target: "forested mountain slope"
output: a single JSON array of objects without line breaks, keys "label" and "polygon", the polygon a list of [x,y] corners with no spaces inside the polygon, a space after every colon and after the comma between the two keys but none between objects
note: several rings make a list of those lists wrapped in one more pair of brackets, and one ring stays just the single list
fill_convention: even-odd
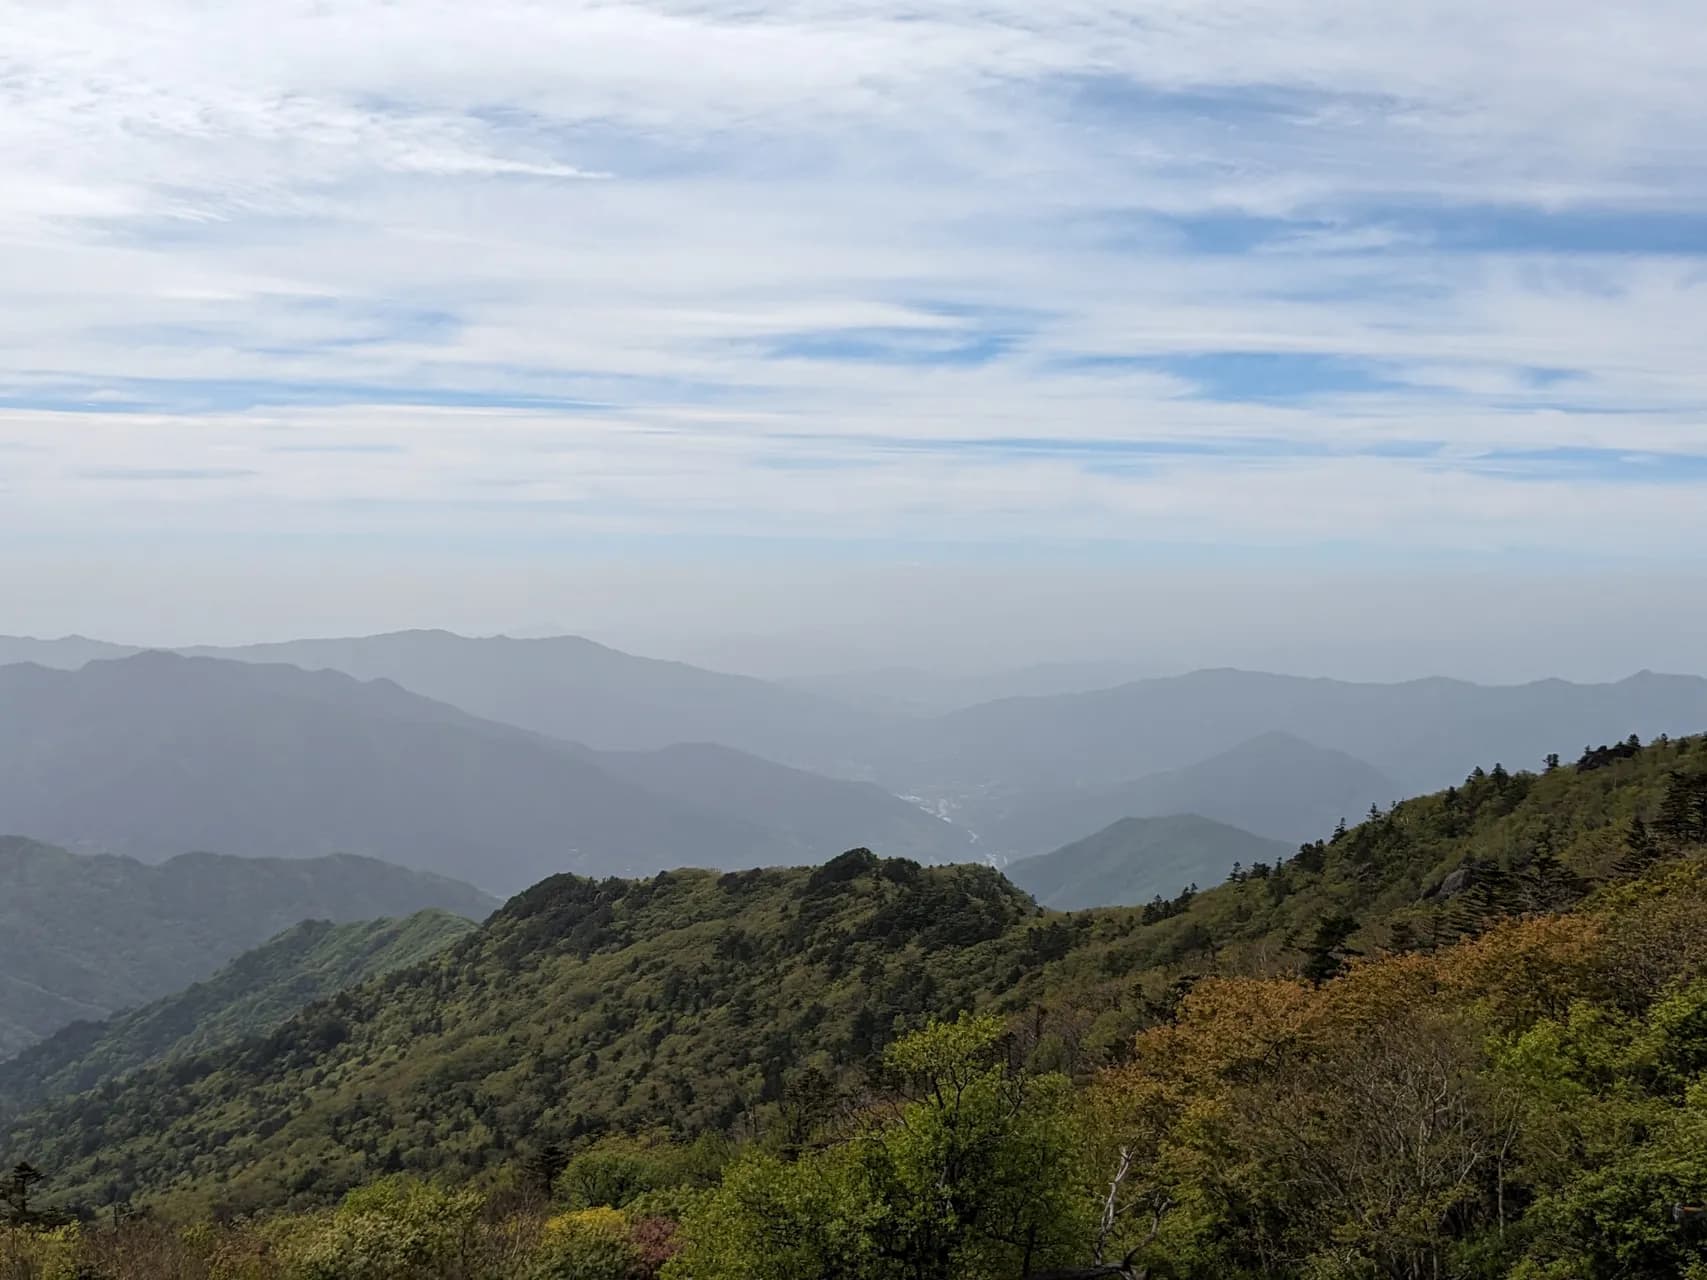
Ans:
[{"label": "forested mountain slope", "polygon": [[[0,667],[0,826],[64,844],[157,859],[193,849],[278,858],[351,851],[461,878],[507,893],[557,871],[641,874],[691,858],[724,867],[822,860],[853,844],[892,840],[901,851],[936,860],[965,854],[967,834],[872,786],[813,777],[732,751],[717,752],[698,778],[675,757],[622,757],[606,770],[597,752],[475,717],[384,681],[361,682],[340,673],[147,653],[64,672],[29,666]],[[766,823],[772,812],[786,815],[787,830]]]},{"label": "forested mountain slope", "polygon": [[525,1148],[615,1129],[663,1126],[678,1134],[763,1128],[803,1069],[844,1080],[898,1032],[960,1009],[987,1008],[1022,1017],[1037,1053],[1075,1076],[1123,1056],[1135,1030],[1170,1016],[1188,985],[1205,974],[1334,974],[1350,953],[1439,947],[1503,915],[1569,905],[1593,885],[1707,837],[1707,743],[1697,740],[1609,748],[1539,775],[1476,770],[1459,788],[1404,803],[1211,890],[1135,909],[1047,914],[987,868],[926,868],[856,852],[815,870],[673,873],[638,882],[555,877],[525,892],[444,955],[307,1008],[271,1036],[166,1069],[152,1068],[19,1121],[4,1146],[52,1171],[65,1195],[99,1203],[134,1195],[237,1208],[323,1199],[389,1169],[463,1177],[516,1160]]},{"label": "forested mountain slope", "polygon": [[355,984],[424,960],[476,928],[473,920],[431,908],[404,918],[334,924],[325,920],[306,920],[238,957],[207,979],[149,1004],[100,1022],[76,1022],[0,1064],[0,1113],[11,1113],[53,1096],[80,1092],[154,1061],[214,1049],[272,1030],[297,1010]]},{"label": "forested mountain slope", "polygon": [[410,915],[430,907],[477,919],[498,904],[464,883],[350,855],[293,860],[249,859],[203,854],[180,856],[156,867],[114,856],[83,856],[18,837],[0,837],[0,1057],[6,1056],[76,1020],[98,1019],[157,999],[211,975],[224,963],[305,919],[348,921]]},{"label": "forested mountain slope", "polygon": [[1048,854],[1020,860],[1003,868],[1008,879],[1047,907],[1069,911],[1100,907],[1139,905],[1159,895],[1171,899],[1192,884],[1216,884],[1237,866],[1282,862],[1292,852],[1292,846],[1192,814],[1163,817],[1121,819],[1101,831]]}]

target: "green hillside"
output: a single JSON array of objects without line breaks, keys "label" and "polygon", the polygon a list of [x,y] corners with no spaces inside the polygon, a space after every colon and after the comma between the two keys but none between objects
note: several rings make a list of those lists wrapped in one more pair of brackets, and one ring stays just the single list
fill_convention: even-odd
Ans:
[{"label": "green hillside", "polygon": [[[1606,749],[1540,774],[1477,769],[1461,787],[1401,804],[1277,864],[1257,863],[1223,886],[1149,907],[1061,915],[1040,909],[993,871],[975,867],[925,868],[856,851],[818,869],[671,873],[640,882],[554,877],[521,895],[445,953],[310,1006],[268,1037],[133,1076],[19,1120],[0,1148],[50,1171],[64,1201],[97,1204],[138,1196],[182,1209],[320,1203],[381,1174],[398,1170],[456,1179],[492,1177],[543,1145],[582,1142],[609,1131],[748,1134],[774,1130],[804,1074],[856,1089],[874,1055],[901,1034],[964,1009],[992,1010],[1023,1030],[1026,1059],[1082,1079],[1129,1054],[1134,1031],[1172,1019],[1184,990],[1207,975],[1298,973],[1331,977],[1353,952],[1428,950],[1479,931],[1494,917],[1569,906],[1595,885],[1700,837],[1687,806],[1707,787],[1707,741]],[[1655,844],[1631,833],[1634,817],[1651,821]]]},{"label": "green hillside", "polygon": [[212,975],[221,965],[304,919],[357,920],[406,916],[432,907],[479,919],[498,904],[464,883],[370,859],[344,855],[307,859],[254,859],[190,853],[155,866],[117,856],[85,856],[22,838],[0,836],[0,1059],[73,1022],[104,1019],[119,1010],[143,1005]]},{"label": "green hillside", "polygon": [[1171,898],[1191,885],[1217,883],[1235,867],[1280,862],[1293,850],[1287,845],[1192,813],[1158,818],[1127,818],[1051,853],[1018,861],[1003,869],[1008,879],[1047,907],[1069,911],[1097,907],[1138,905],[1159,896]]},{"label": "green hillside", "polygon": [[13,1112],[49,1097],[82,1092],[155,1061],[216,1049],[271,1030],[301,1008],[355,984],[425,960],[475,928],[471,921],[435,908],[401,919],[334,924],[324,920],[304,921],[230,963],[204,982],[103,1022],[75,1023],[0,1065],[0,1113]]}]

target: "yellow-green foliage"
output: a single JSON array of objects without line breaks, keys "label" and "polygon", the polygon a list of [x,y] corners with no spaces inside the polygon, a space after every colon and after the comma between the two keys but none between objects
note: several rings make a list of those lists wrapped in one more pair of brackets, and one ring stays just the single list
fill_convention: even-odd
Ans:
[{"label": "yellow-green foliage", "polygon": [[613,1208],[601,1207],[580,1210],[556,1216],[547,1221],[541,1246],[528,1274],[531,1280],[627,1280],[639,1267],[639,1253],[630,1240],[630,1225],[623,1213]]},{"label": "yellow-green foliage", "polygon": [[78,1280],[79,1232],[74,1228],[66,1227],[50,1230],[39,1230],[18,1226],[0,1226],[0,1276],[7,1280]]},{"label": "yellow-green foliage", "polygon": [[351,1193],[319,1230],[292,1245],[293,1280],[405,1280],[418,1275],[464,1273],[477,1252],[476,1236],[481,1206],[481,1197],[470,1191],[449,1192],[415,1180],[400,1177],[385,1180]]},{"label": "yellow-green foliage", "polygon": [[182,1227],[146,1220],[54,1228],[0,1227],[0,1280],[648,1280],[656,1275],[674,1246],[652,1220],[605,1207],[542,1217],[540,1211],[500,1213],[494,1201],[469,1190],[448,1190],[407,1178],[392,1178],[353,1193],[336,1209],[220,1224],[201,1222]]}]

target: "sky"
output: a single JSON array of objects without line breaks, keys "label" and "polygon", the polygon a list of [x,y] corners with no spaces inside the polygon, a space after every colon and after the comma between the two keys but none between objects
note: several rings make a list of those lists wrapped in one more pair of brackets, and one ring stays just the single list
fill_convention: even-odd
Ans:
[{"label": "sky", "polygon": [[1167,668],[1221,661],[1332,673],[1517,675],[1707,666],[1707,285],[1707,30],[1696,2],[1257,0],[620,1],[67,0],[6,7],[0,79],[0,630],[187,644],[421,625],[582,631],[649,651],[748,667],[1132,657]]}]

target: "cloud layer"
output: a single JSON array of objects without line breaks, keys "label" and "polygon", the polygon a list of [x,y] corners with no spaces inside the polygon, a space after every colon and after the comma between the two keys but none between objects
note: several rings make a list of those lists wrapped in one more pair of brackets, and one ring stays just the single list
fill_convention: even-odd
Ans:
[{"label": "cloud layer", "polygon": [[1494,549],[1676,560],[1707,542],[1707,140],[1698,129],[1707,38],[1696,4],[1155,0],[1142,6],[1013,0],[580,3],[336,0],[68,2],[9,13],[0,80],[0,534],[66,541],[165,529],[190,535],[382,535],[404,539],[721,538],[1281,547],[1427,556]]}]

